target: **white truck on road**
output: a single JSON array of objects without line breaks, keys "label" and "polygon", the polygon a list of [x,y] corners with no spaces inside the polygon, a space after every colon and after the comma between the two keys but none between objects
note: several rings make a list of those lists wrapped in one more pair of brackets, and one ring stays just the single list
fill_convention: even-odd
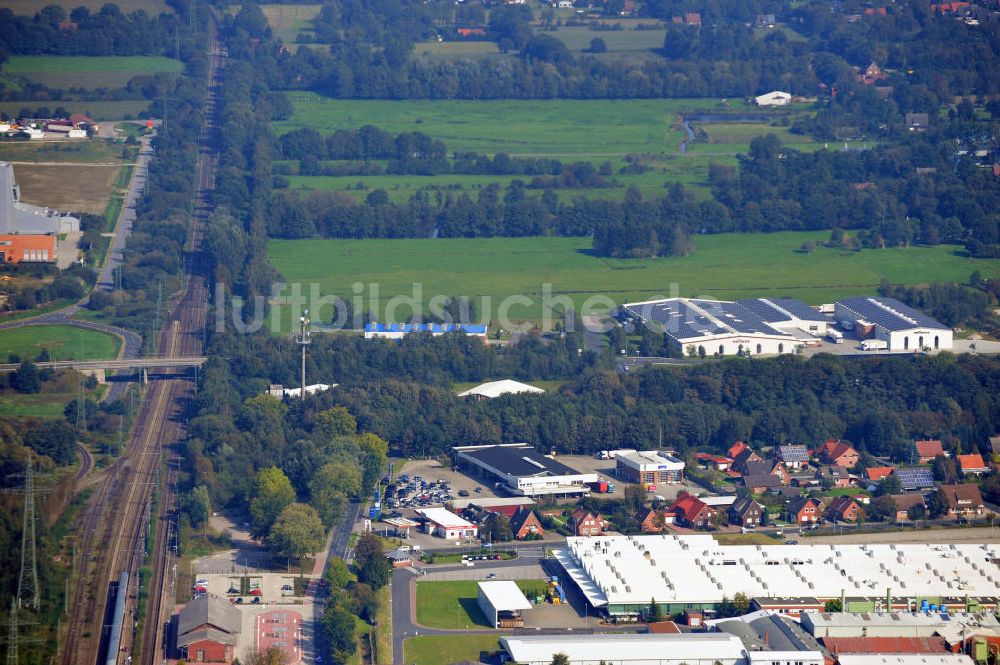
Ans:
[{"label": "white truck on road", "polygon": [[827,332],[827,336],[830,341],[836,344],[843,343],[844,338],[844,334],[839,331],[832,328],[828,328]]},{"label": "white truck on road", "polygon": [[888,350],[888,342],[884,340],[874,339],[867,339],[862,341],[860,347],[862,351],[881,350]]}]

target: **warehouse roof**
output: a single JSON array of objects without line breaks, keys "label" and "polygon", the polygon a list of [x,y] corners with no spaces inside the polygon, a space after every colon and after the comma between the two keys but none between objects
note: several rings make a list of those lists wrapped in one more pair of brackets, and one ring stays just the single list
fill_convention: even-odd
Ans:
[{"label": "warehouse roof", "polygon": [[457,394],[459,397],[476,396],[492,399],[507,394],[532,393],[544,393],[546,390],[512,380],[507,379],[484,383]]},{"label": "warehouse roof", "polygon": [[679,470],[685,468],[685,463],[681,460],[675,457],[653,450],[649,451],[637,451],[617,455],[616,459],[628,465],[646,470],[652,467],[656,467],[669,470]]},{"label": "warehouse roof", "polygon": [[926,328],[949,329],[945,325],[926,315],[893,298],[859,296],[840,300],[837,304],[846,308],[864,320],[888,331],[901,331],[919,327]]},{"label": "warehouse roof", "polygon": [[763,320],[769,323],[780,323],[795,320],[822,322],[830,322],[830,318],[822,314],[817,310],[798,300],[790,298],[758,298],[737,300],[736,304],[743,306],[756,314]]},{"label": "warehouse roof", "polygon": [[910,637],[823,637],[823,645],[830,651],[834,653],[940,653],[948,652],[944,639],[940,637]]},{"label": "warehouse roof", "polygon": [[951,625],[970,625],[991,628],[1000,627],[1000,623],[992,613],[987,612],[971,614],[967,613],[921,612],[833,612],[810,612],[801,614],[802,625],[815,633],[822,633],[826,628],[894,627],[929,627],[933,628]]},{"label": "warehouse roof", "polygon": [[543,455],[527,444],[520,444],[516,446],[500,445],[478,447],[466,449],[456,448],[460,455],[465,456],[492,467],[498,471],[513,476],[547,476],[578,475],[577,471],[563,464]]},{"label": "warehouse roof", "polygon": [[962,654],[941,654],[935,653],[933,654],[844,654],[839,657],[839,665],[973,665],[973,661],[969,656]]},{"label": "warehouse roof", "polygon": [[487,581],[477,583],[479,588],[496,611],[514,611],[530,609],[532,605],[514,581]]},{"label": "warehouse roof", "polygon": [[594,663],[604,660],[616,663],[624,663],[636,660],[648,661],[652,653],[668,654],[673,662],[688,659],[698,662],[739,659],[743,653],[743,644],[736,636],[719,633],[708,633],[656,634],[652,633],[619,635],[607,633],[588,635],[550,635],[506,636],[500,638],[501,645],[515,663],[550,663],[556,653],[565,653],[571,662],[583,662]]},{"label": "warehouse roof", "polygon": [[425,323],[384,323],[372,322],[365,325],[365,332],[372,333],[402,333],[429,332],[433,334],[440,334],[452,332],[463,332],[469,334],[485,334],[488,326],[479,324]]},{"label": "warehouse roof", "polygon": [[877,597],[891,587],[908,596],[933,595],[965,595],[991,598],[997,595],[994,559],[1000,556],[1000,544],[927,545],[923,544],[811,544],[734,546],[720,545],[709,535],[666,534],[638,536],[569,537],[564,548],[556,549],[556,558],[595,606],[647,604],[652,596],[660,602],[717,603],[737,588],[751,597],[791,596],[837,598],[842,594]]},{"label": "warehouse roof", "polygon": [[697,299],[673,298],[661,300],[626,304],[622,307],[628,314],[644,321],[660,324],[671,337],[680,340],[733,335],[762,335],[774,337],[793,338],[789,334],[771,326],[757,314],[743,306],[734,302]]}]

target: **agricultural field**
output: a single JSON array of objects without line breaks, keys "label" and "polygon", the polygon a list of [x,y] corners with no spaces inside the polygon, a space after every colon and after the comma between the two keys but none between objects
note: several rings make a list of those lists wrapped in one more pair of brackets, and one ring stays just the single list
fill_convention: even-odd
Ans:
[{"label": "agricultural field", "polygon": [[[0,112],[9,117],[32,115],[39,107],[53,109],[62,106],[72,113],[82,113],[97,121],[119,120],[131,117],[138,117],[148,109],[150,104],[149,100],[97,101],[71,101],[53,102],[49,100],[0,102]],[[22,113],[26,108],[29,113]]]},{"label": "agricultural field", "polygon": [[81,360],[115,358],[122,341],[117,337],[104,333],[71,326],[59,325],[39,325],[4,330],[0,331],[0,359],[5,363],[12,354],[24,359],[35,359],[43,350],[47,350],[51,360]]},{"label": "agricultural field", "polygon": [[[3,392],[0,398],[0,417],[7,418],[37,418],[48,420],[63,418],[66,406],[79,398],[79,386],[78,379],[73,378],[69,380],[58,381],[60,385],[32,394],[23,394],[10,391]],[[85,391],[85,397],[97,401],[106,389],[104,385],[94,389]],[[67,372],[67,376],[75,377],[75,373]]]},{"label": "agricultural field", "polygon": [[[131,78],[138,75],[180,71],[181,63],[169,58],[158,56],[105,56],[101,57],[40,55],[36,56],[12,56],[3,66],[3,73],[0,80],[23,78],[55,89],[67,89],[73,87],[89,89],[102,88],[119,88],[125,86]],[[25,102],[29,107],[34,103]]]},{"label": "agricultural field", "polygon": [[68,140],[64,141],[0,141],[0,161],[15,162],[15,168],[19,173],[21,167],[17,166],[17,162],[58,162],[119,164],[123,162],[123,146],[100,140]]},{"label": "agricultural field", "polygon": [[[64,8],[67,14],[73,9],[80,6],[86,7],[93,12],[99,11],[108,2],[105,0],[5,0],[3,6],[11,10],[14,14],[32,16],[40,10],[49,5],[58,5]],[[118,6],[121,11],[126,14],[141,10],[153,15],[164,13],[174,13],[164,0],[115,0],[114,4]]]},{"label": "agricultural field", "polygon": [[17,164],[14,169],[24,202],[68,212],[103,214],[107,208],[110,197],[115,190],[123,167],[119,164],[58,163]]},{"label": "agricultural field", "polygon": [[603,54],[594,54],[600,57],[619,57],[623,55],[636,56],[657,56],[656,51],[662,48],[666,33],[665,29],[636,30],[632,29],[595,31],[582,26],[562,27],[548,34],[562,41],[572,53],[581,54],[589,48],[593,39],[600,38],[605,42],[608,51]]},{"label": "agricultural field", "polygon": [[[754,111],[739,102],[722,106],[714,99],[654,100],[406,101],[331,100],[309,92],[290,93],[296,111],[291,120],[274,123],[277,134],[308,126],[323,133],[370,124],[392,133],[419,131],[445,142],[449,152],[507,153],[513,156],[557,158],[564,163],[587,161],[596,166],[609,161],[615,174],[607,179],[617,187],[602,189],[555,189],[563,202],[577,197],[621,199],[628,186],[636,186],[645,196],[658,196],[668,182],[680,182],[693,188],[696,196],[708,198],[707,176],[710,163],[734,164],[736,155],[747,152],[751,138],[772,132],[793,148],[816,149],[807,137],[792,135],[784,125],[763,123],[712,123],[697,126],[708,135],[681,152],[681,145],[687,137],[678,114],[686,111]],[[288,176],[289,188],[342,191],[361,200],[373,189],[385,189],[393,202],[403,202],[420,189],[473,193],[491,182],[505,185],[517,176],[442,175],[432,176],[393,175],[371,176]],[[649,170],[640,174],[618,174],[626,155],[634,155]]]},{"label": "agricultural field", "polygon": [[284,42],[293,45],[299,32],[312,32],[312,21],[319,13],[322,7],[318,4],[263,4],[261,9],[267,18],[273,33]]},{"label": "agricultural field", "polygon": [[[945,246],[849,251],[821,247],[808,255],[799,249],[805,241],[822,242],[829,238],[829,231],[696,236],[690,256],[652,259],[612,259],[593,256],[590,238],[395,239],[391,240],[269,240],[269,259],[287,282],[300,285],[306,295],[315,283],[320,295],[354,298],[353,283],[363,283],[364,307],[386,321],[384,306],[392,296],[409,296],[424,305],[435,295],[474,297],[477,310],[496,322],[502,301],[513,294],[528,297],[529,303],[513,303],[506,316],[513,322],[539,322],[544,314],[543,285],[550,284],[550,294],[570,299],[580,311],[591,296],[603,296],[603,301],[586,303],[599,310],[618,303],[675,295],[720,298],[764,296],[792,296],[814,305],[857,294],[874,294],[881,278],[900,285],[945,281],[964,281],[976,269],[986,278],[1000,278],[1000,259],[968,259],[958,246]],[[278,300],[272,310],[272,330],[290,331],[300,312]],[[331,307],[312,304],[314,322],[328,322],[334,316]],[[404,320],[411,313],[407,307],[399,307],[393,320]]]},{"label": "agricultural field", "polygon": [[449,59],[484,57],[513,57],[501,54],[495,42],[487,41],[446,41],[440,42],[433,41],[416,44],[414,48],[415,55],[428,58]]},{"label": "agricultural field", "polygon": [[455,634],[453,635],[419,636],[407,639],[404,643],[404,662],[425,665],[443,665],[463,661],[495,662],[487,656],[481,656],[481,654],[494,654],[500,650],[497,634]]}]

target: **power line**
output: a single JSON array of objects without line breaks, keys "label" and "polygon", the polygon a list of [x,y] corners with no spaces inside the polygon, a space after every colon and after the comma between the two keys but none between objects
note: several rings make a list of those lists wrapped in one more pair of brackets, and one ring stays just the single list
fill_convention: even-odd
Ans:
[{"label": "power line", "polygon": [[31,451],[29,451],[26,471],[24,492],[25,496],[24,504],[22,534],[21,565],[18,586],[17,604],[21,605],[25,603],[25,595],[29,595],[28,606],[37,611],[40,604],[40,593],[37,568],[36,533],[35,527],[34,478]]}]

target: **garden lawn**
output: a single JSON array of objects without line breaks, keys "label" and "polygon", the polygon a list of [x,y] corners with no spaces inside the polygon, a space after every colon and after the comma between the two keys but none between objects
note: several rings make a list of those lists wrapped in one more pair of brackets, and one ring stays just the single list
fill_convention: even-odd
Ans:
[{"label": "garden lawn", "polygon": [[47,349],[51,360],[75,360],[108,359],[116,357],[120,346],[119,338],[100,332],[65,325],[38,325],[4,330],[0,331],[0,360],[6,363],[9,356],[16,355],[23,359],[35,359],[43,349]]},{"label": "garden lawn", "polygon": [[[409,307],[398,307],[393,316],[386,316],[386,301],[396,295],[411,296],[424,305],[435,295],[474,297],[477,310],[495,323],[502,300],[510,295],[526,296],[530,301],[511,303],[507,316],[512,322],[541,320],[543,312],[543,290],[548,283],[551,294],[574,302],[578,312],[591,296],[603,296],[603,300],[586,303],[599,312],[614,304],[671,296],[700,296],[719,299],[746,297],[791,296],[812,304],[828,303],[851,295],[874,294],[882,278],[899,285],[951,281],[965,282],[975,269],[985,278],[1000,278],[1000,259],[968,259],[957,246],[916,247],[851,251],[821,248],[807,254],[799,249],[805,241],[823,242],[830,236],[828,231],[694,236],[694,250],[689,256],[649,259],[610,259],[592,255],[590,238],[387,239],[367,240],[322,239],[270,240],[267,249],[272,263],[290,285],[281,296],[297,285],[306,296],[313,287],[322,296],[358,297],[352,285],[361,283],[364,300],[356,310],[369,309],[379,321],[405,321],[411,314]],[[299,309],[276,300],[272,309],[272,331],[289,331],[298,320]],[[325,323],[332,319],[332,306],[312,303],[312,320]]]},{"label": "garden lawn", "polygon": [[439,636],[421,636],[408,639],[404,642],[404,662],[422,665],[445,665],[460,661],[481,661],[480,652],[495,653],[500,650],[498,638],[496,634],[481,634],[467,635],[458,634]]}]

